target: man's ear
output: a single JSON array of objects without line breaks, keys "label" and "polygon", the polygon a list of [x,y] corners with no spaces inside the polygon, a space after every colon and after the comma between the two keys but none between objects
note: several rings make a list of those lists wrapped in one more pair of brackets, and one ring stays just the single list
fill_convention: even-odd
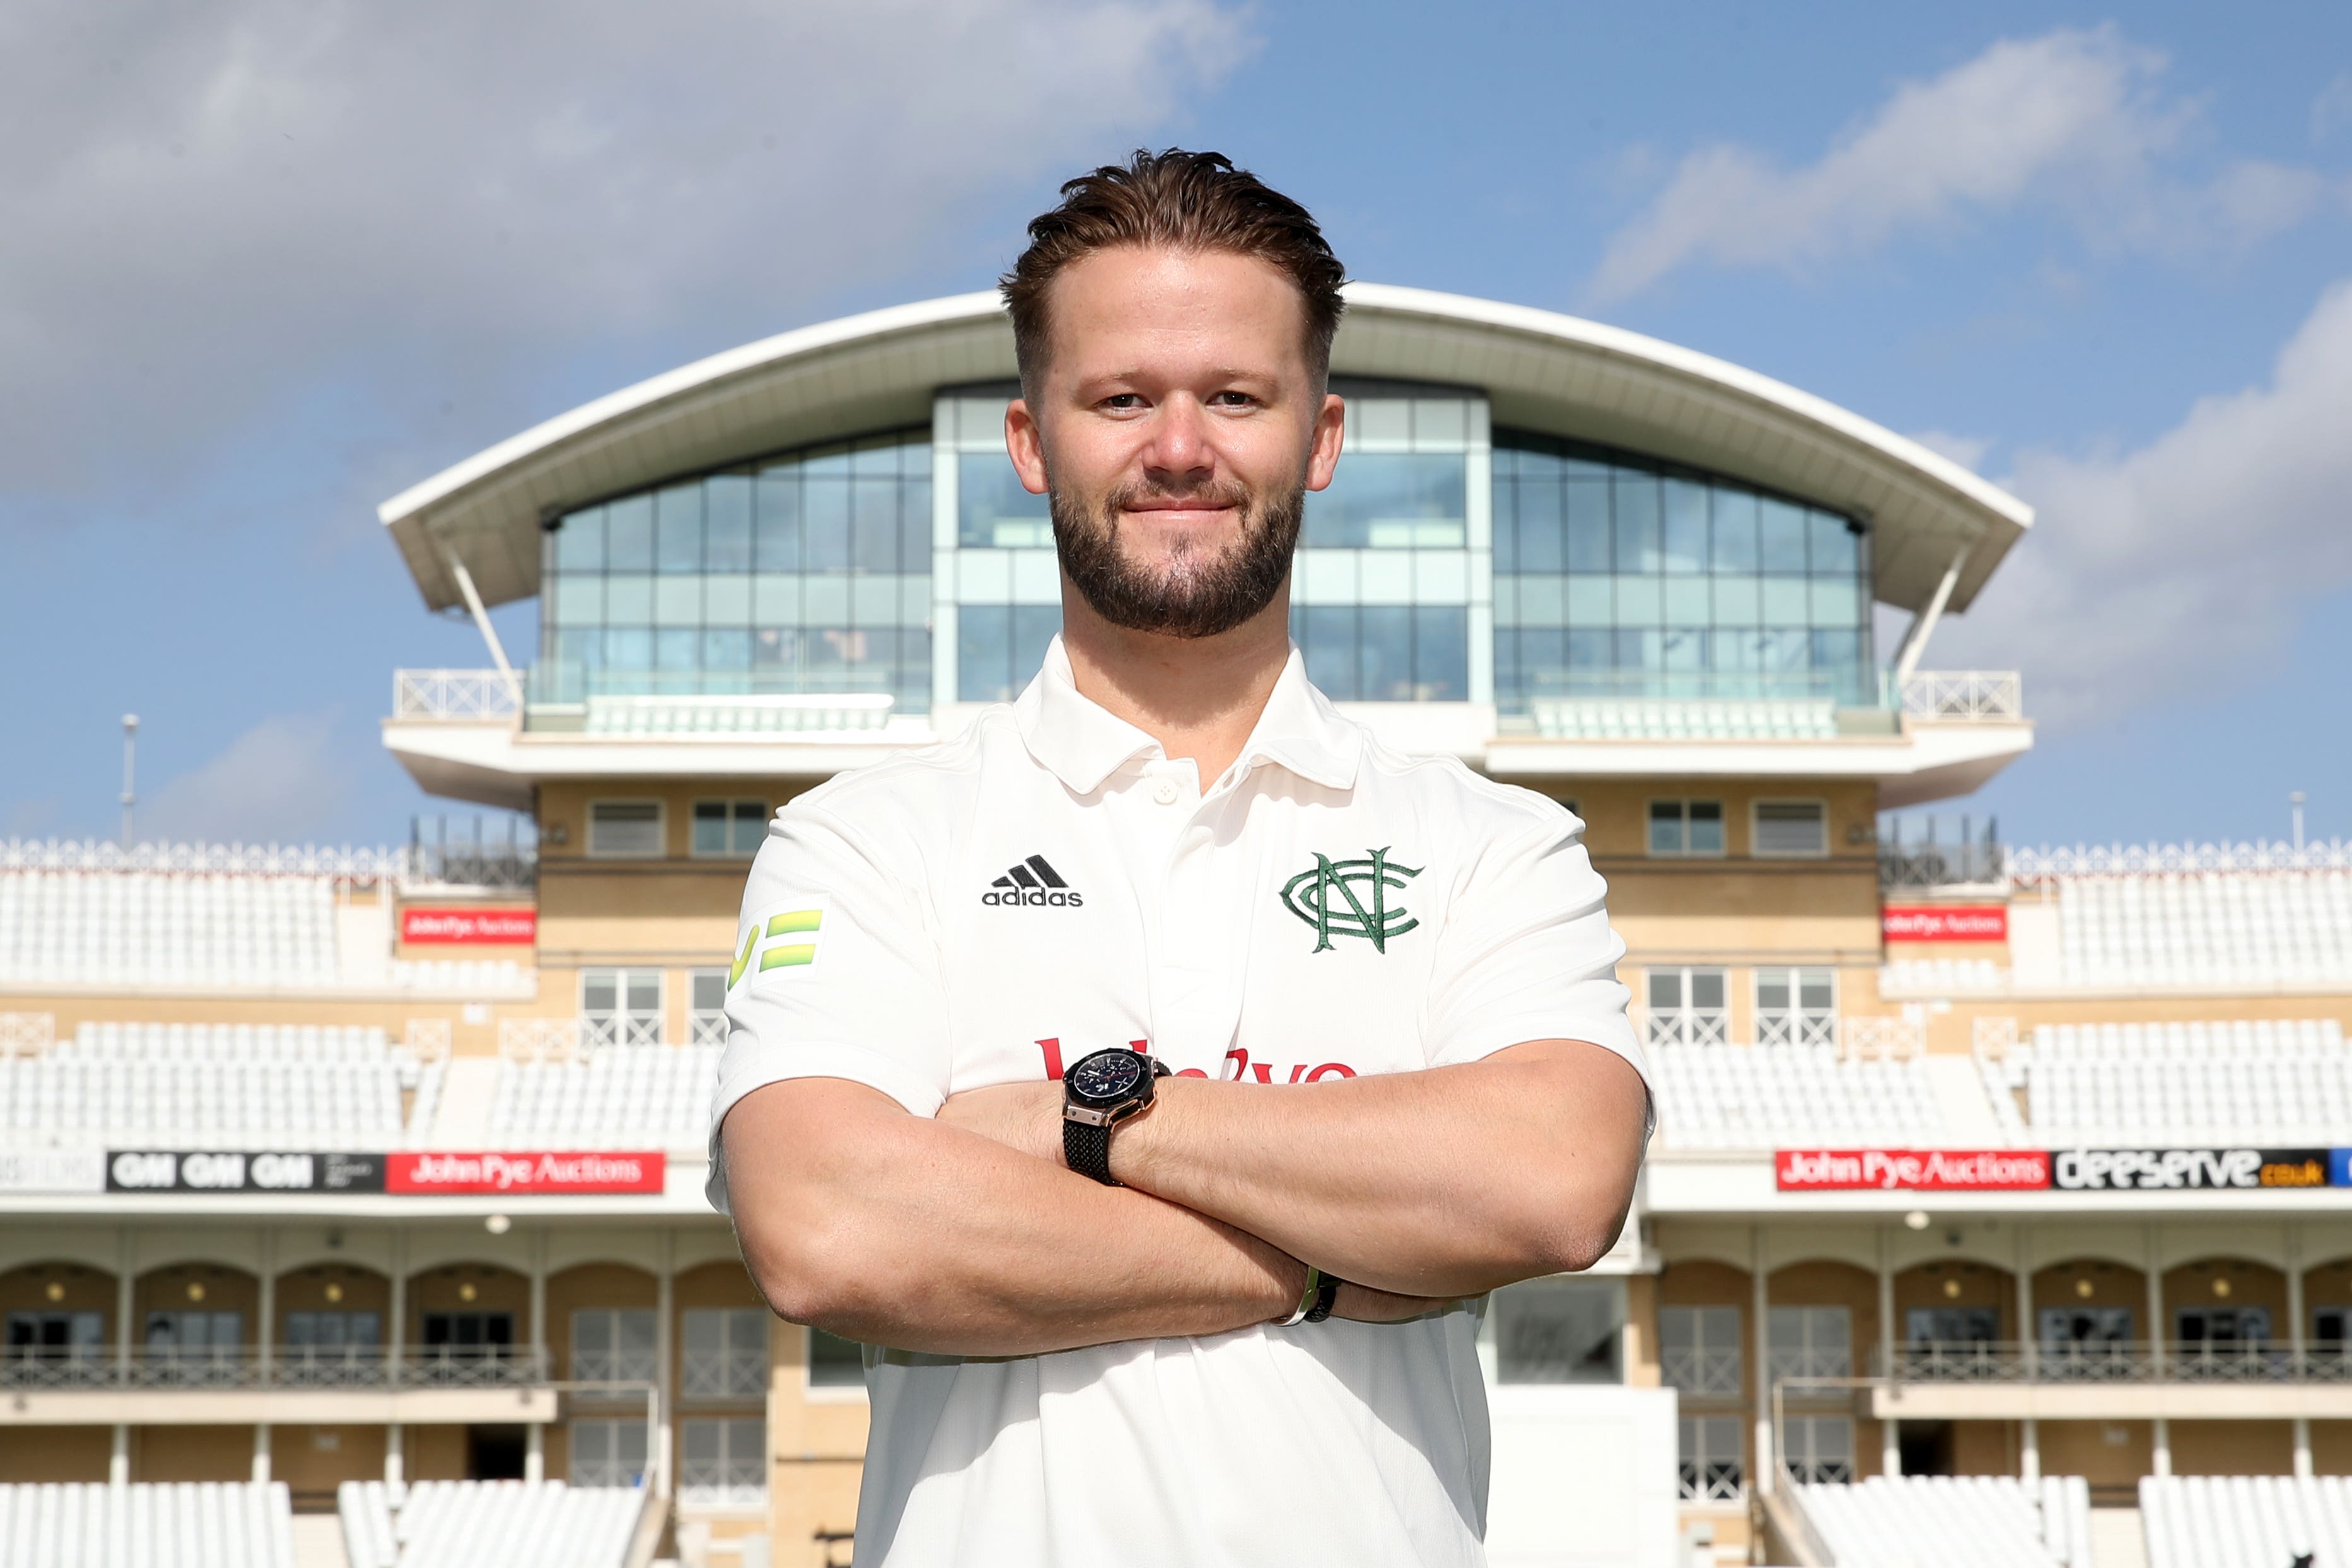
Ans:
[{"label": "man's ear", "polygon": [[1339,457],[1344,437],[1344,401],[1339,395],[1327,392],[1318,414],[1306,472],[1305,487],[1311,491],[1324,490],[1331,481]]},{"label": "man's ear", "polygon": [[1034,495],[1045,495],[1048,489],[1041,429],[1025,398],[1015,398],[1007,406],[1005,416],[1005,439],[1008,455],[1025,490]]}]

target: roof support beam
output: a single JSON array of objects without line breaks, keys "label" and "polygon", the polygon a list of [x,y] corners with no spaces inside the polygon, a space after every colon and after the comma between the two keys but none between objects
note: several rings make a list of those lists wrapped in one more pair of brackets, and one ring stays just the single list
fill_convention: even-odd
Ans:
[{"label": "roof support beam", "polygon": [[[1965,545],[1956,554],[1927,606],[1916,614],[1900,645],[1893,666],[1893,681],[1897,692],[1916,668],[1929,639],[1956,587],[1970,551]],[[471,590],[461,582],[466,587],[470,601]]]},{"label": "roof support beam", "polygon": [[515,691],[520,702],[520,685],[469,573],[456,551],[444,545],[444,559],[459,591],[465,604],[486,643],[493,663],[511,690]]}]

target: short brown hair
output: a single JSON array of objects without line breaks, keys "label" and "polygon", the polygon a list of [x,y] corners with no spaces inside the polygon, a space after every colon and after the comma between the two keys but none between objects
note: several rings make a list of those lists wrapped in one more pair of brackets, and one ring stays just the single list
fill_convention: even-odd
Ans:
[{"label": "short brown hair", "polygon": [[1303,298],[1308,364],[1319,382],[1328,375],[1331,343],[1344,308],[1344,271],[1308,211],[1218,153],[1170,148],[1157,153],[1139,149],[1126,165],[1105,165],[1062,185],[1062,203],[1028,224],[1029,244],[999,285],[1013,320],[1020,373],[1026,392],[1046,362],[1048,290],[1061,269],[1095,252],[1123,246],[1237,254],[1267,262],[1292,279]]}]

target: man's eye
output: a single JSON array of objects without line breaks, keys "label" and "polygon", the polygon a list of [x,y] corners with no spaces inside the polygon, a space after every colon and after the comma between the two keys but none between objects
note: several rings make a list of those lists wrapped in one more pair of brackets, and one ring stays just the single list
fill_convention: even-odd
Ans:
[{"label": "man's eye", "polygon": [[1258,400],[1245,392],[1235,391],[1226,391],[1213,395],[1210,401],[1213,406],[1227,408],[1249,408],[1256,405]]},{"label": "man's eye", "polygon": [[1123,411],[1138,409],[1143,406],[1139,394],[1129,393],[1113,394],[1103,400],[1102,406],[1108,409]]}]

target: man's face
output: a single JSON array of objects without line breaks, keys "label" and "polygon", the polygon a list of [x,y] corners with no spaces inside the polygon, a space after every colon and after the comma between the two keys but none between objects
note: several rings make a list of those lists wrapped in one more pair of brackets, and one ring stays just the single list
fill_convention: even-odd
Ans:
[{"label": "man's face", "polygon": [[1295,284],[1267,263],[1232,254],[1124,247],[1096,253],[1066,267],[1051,287],[1049,361],[1034,402],[1016,401],[1007,412],[1008,449],[1028,490],[1049,495],[1063,569],[1091,609],[1116,626],[1182,637],[1210,636],[1234,628],[1268,607],[1286,582],[1307,490],[1328,486],[1341,442],[1341,403],[1318,387],[1305,357],[1304,304]]}]

